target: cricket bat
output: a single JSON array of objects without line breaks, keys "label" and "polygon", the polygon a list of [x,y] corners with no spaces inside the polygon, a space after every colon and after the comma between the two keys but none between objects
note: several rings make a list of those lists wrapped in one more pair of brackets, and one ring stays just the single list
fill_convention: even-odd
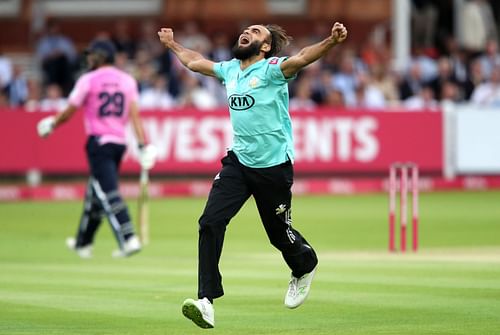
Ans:
[{"label": "cricket bat", "polygon": [[138,218],[139,236],[140,240],[143,245],[147,245],[149,242],[149,210],[148,206],[149,194],[148,186],[149,182],[149,177],[148,170],[144,169],[141,169],[140,178],[140,191],[138,201]]}]

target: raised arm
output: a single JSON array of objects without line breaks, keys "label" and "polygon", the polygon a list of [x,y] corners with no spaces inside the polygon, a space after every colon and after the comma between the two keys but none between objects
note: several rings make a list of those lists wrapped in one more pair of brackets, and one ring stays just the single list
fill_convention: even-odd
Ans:
[{"label": "raised arm", "polygon": [[288,58],[288,59],[282,62],[280,66],[281,70],[286,78],[289,78],[293,76],[304,67],[314,62],[325,55],[328,51],[336,45],[343,42],[347,37],[347,30],[343,24],[337,22],[332,26],[331,35],[322,41],[313,45],[305,47],[297,54]]},{"label": "raised arm", "polygon": [[170,49],[178,58],[182,64],[192,71],[201,73],[205,75],[215,76],[213,69],[214,62],[210,61],[205,58],[199,53],[195,51],[186,48],[181,45],[174,40],[173,34],[173,30],[169,28],[162,28],[158,33],[159,38],[161,42],[165,47]]}]

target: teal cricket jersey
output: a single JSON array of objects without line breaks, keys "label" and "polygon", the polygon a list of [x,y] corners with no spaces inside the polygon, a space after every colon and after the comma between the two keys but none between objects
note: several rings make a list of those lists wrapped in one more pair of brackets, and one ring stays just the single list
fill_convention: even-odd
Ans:
[{"label": "teal cricket jersey", "polygon": [[294,158],[294,153],[291,121],[288,109],[289,102],[288,83],[291,78],[285,78],[279,66],[287,57],[272,57],[253,64],[244,70],[240,69],[240,60],[234,59],[214,64],[214,72],[226,87],[231,121],[233,128],[233,145],[232,149],[242,164],[254,168],[263,168],[278,165]]}]

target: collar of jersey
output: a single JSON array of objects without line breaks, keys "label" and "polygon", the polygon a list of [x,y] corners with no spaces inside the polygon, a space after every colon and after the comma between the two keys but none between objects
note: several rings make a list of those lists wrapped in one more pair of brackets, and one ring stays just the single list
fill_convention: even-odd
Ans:
[{"label": "collar of jersey", "polygon": [[263,58],[263,59],[251,65],[245,69],[243,71],[241,68],[241,60],[239,60],[240,68],[239,66],[240,72],[243,74],[247,74],[245,73],[250,72],[251,69],[255,68],[263,62],[266,61],[266,58]]}]

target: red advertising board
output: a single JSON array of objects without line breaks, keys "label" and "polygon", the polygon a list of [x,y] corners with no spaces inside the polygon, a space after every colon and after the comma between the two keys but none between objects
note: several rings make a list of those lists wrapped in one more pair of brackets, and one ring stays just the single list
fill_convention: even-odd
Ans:
[{"label": "red advertising board", "polygon": [[[410,112],[406,111],[376,112],[360,110],[338,111],[319,110],[315,112],[296,112],[292,114],[296,152],[295,171],[299,173],[318,173],[327,174],[350,173],[362,174],[369,173],[386,173],[390,164],[397,161],[411,161],[417,163],[423,172],[441,172],[443,163],[443,139],[442,114],[438,112]],[[192,110],[179,110],[171,112],[141,112],[148,139],[158,147],[159,159],[152,173],[179,174],[213,174],[220,168],[220,160],[231,145],[232,131],[227,111],[203,112]],[[36,134],[36,123],[48,113],[0,110],[0,173],[23,173],[30,169],[38,169],[44,173],[87,173],[84,151],[85,139],[81,115],[77,115],[46,139],[39,139]],[[138,173],[137,152],[132,131],[128,129],[129,149],[121,171],[132,173]]]}]

